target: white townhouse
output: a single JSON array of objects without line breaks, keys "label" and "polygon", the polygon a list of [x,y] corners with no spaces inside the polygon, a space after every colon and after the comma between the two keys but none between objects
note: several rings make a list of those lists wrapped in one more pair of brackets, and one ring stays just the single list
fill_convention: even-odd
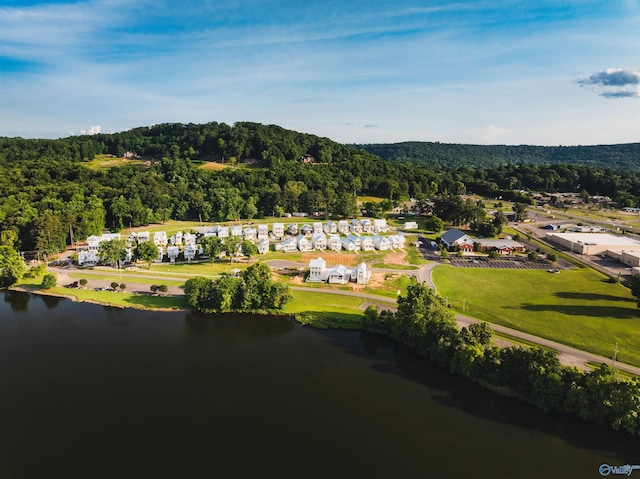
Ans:
[{"label": "white townhouse", "polygon": [[313,249],[312,244],[309,238],[308,238],[303,235],[298,235],[296,238],[297,246],[298,250],[302,252],[310,251]]},{"label": "white townhouse", "polygon": [[204,236],[209,236],[214,235],[220,238],[224,238],[229,236],[229,228],[225,226],[216,225]]},{"label": "white townhouse", "polygon": [[338,227],[336,223],[332,221],[328,221],[325,225],[324,223],[323,229],[324,233],[328,235],[331,234],[336,234],[338,230]]},{"label": "white townhouse", "polygon": [[418,223],[414,221],[408,221],[410,222],[405,222],[403,225],[403,229],[408,229],[406,230],[413,229],[418,229]]},{"label": "white townhouse", "polygon": [[230,235],[233,237],[242,237],[243,231],[243,230],[242,226],[237,225],[231,227]]},{"label": "white townhouse", "polygon": [[340,236],[333,234],[334,235],[330,235],[327,241],[327,247],[329,250],[336,251],[341,251],[342,247],[342,243],[340,237]]},{"label": "white townhouse", "polygon": [[353,233],[361,233],[363,232],[363,228],[362,224],[359,220],[354,218],[349,225],[349,231]]},{"label": "white townhouse", "polygon": [[255,242],[257,237],[257,230],[252,227],[248,227],[243,229],[243,239],[248,241]]},{"label": "white townhouse", "polygon": [[279,250],[286,253],[287,252],[293,252],[297,251],[297,240],[294,238],[288,238],[276,245],[276,250]]},{"label": "white townhouse", "polygon": [[196,254],[197,250],[195,244],[196,243],[192,244],[187,244],[187,245],[184,250],[184,257],[186,261],[191,261],[195,259]]},{"label": "white townhouse", "polygon": [[362,232],[365,233],[374,233],[374,227],[372,221],[369,219],[363,219],[361,220]]},{"label": "white townhouse", "polygon": [[350,276],[350,272],[345,266],[341,265],[336,265],[326,271],[326,275],[328,283],[335,284],[345,284],[349,282]]},{"label": "white townhouse", "polygon": [[327,239],[324,233],[315,233],[312,237],[312,245],[314,249],[319,250],[326,250],[327,248]]},{"label": "white townhouse", "polygon": [[266,254],[269,250],[269,240],[265,238],[258,240],[258,244],[257,246],[259,255],[260,254]]},{"label": "white townhouse", "polygon": [[189,233],[185,233],[183,236],[183,241],[186,246],[192,245],[195,246],[197,238],[196,234]]},{"label": "white townhouse", "polygon": [[269,228],[267,224],[259,224],[257,228],[257,238],[258,240],[267,239],[269,238]]},{"label": "white townhouse", "polygon": [[285,233],[284,224],[282,223],[273,223],[272,228],[272,233],[274,237],[279,238],[280,238],[284,237]]},{"label": "white townhouse", "polygon": [[298,234],[298,226],[296,223],[292,223],[287,226],[286,232],[288,235],[295,236]]},{"label": "white townhouse", "polygon": [[98,250],[83,250],[78,253],[78,266],[94,266],[99,263]]},{"label": "white townhouse", "polygon": [[315,234],[324,232],[323,231],[323,226],[321,222],[314,222],[312,226],[313,226],[313,233]]},{"label": "white townhouse", "polygon": [[171,263],[174,263],[178,257],[180,252],[180,250],[178,246],[173,245],[167,247],[167,254],[168,258]]},{"label": "white townhouse", "polygon": [[374,243],[371,236],[365,236],[361,238],[361,250],[364,251],[373,251],[375,248]]},{"label": "white townhouse", "polygon": [[308,224],[304,224],[300,229],[300,234],[310,238],[314,232],[314,227]]},{"label": "white townhouse", "polygon": [[158,246],[158,256],[152,261],[156,263],[160,263],[163,261],[164,253],[164,249],[162,246]]},{"label": "white townhouse", "polygon": [[387,232],[389,231],[389,227],[387,224],[386,219],[375,219],[373,220],[374,232],[376,233]]},{"label": "white townhouse", "polygon": [[389,240],[391,241],[393,249],[394,248],[404,248],[406,241],[405,236],[400,233],[397,234],[388,236]]},{"label": "white townhouse", "polygon": [[100,243],[105,242],[103,241],[120,240],[122,236],[118,233],[107,233],[109,234],[104,234],[100,236],[91,235],[87,239],[88,251],[98,251]]},{"label": "white townhouse", "polygon": [[326,279],[325,271],[326,273],[326,263],[324,259],[320,257],[316,259],[311,260],[309,264],[310,270],[309,274],[306,280],[308,282],[324,282]]},{"label": "white townhouse", "polygon": [[163,247],[167,246],[168,242],[167,235],[165,231],[159,231],[154,233],[153,240],[154,244],[159,247]]},{"label": "white townhouse", "polygon": [[357,248],[356,246],[356,242],[352,239],[349,237],[341,237],[340,240],[342,244],[342,249],[351,252],[359,251],[359,243]]},{"label": "white townhouse", "polygon": [[150,241],[151,237],[150,236],[150,232],[146,231],[142,231],[144,232],[138,232],[136,237],[138,244],[144,243],[145,242]]},{"label": "white townhouse", "polygon": [[347,235],[349,232],[349,222],[346,220],[339,220],[338,224],[337,229],[338,232],[343,235]]},{"label": "white townhouse", "polygon": [[178,232],[171,236],[170,240],[173,245],[178,245],[178,246],[183,244],[183,233],[180,231],[178,231]]},{"label": "white townhouse", "polygon": [[392,245],[391,241],[387,237],[379,235],[373,235],[372,239],[374,246],[377,250],[383,251],[391,249]]},{"label": "white townhouse", "polygon": [[372,273],[364,262],[361,262],[357,267],[352,269],[351,274],[351,280],[356,282],[358,284],[367,284],[371,277]]}]

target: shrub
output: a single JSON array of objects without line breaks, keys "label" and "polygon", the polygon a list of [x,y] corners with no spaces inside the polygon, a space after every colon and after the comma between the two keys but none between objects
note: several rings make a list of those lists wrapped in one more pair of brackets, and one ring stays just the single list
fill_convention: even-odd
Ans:
[{"label": "shrub", "polygon": [[44,289],[49,289],[55,287],[57,283],[57,280],[55,275],[50,273],[46,273],[48,274],[45,274],[42,281],[41,286]]},{"label": "shrub", "polygon": [[80,286],[84,287],[86,286],[88,282],[87,279],[83,278],[79,280],[79,282]]},{"label": "shrub", "polygon": [[119,285],[117,282],[111,282],[111,284],[110,285],[112,290],[114,290],[118,289]]}]

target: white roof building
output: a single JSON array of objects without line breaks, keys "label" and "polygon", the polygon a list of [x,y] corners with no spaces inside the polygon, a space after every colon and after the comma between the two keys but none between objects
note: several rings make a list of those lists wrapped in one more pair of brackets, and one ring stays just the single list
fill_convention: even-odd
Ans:
[{"label": "white roof building", "polygon": [[153,240],[155,245],[158,246],[166,246],[168,242],[167,235],[165,231],[159,231],[154,233]]}]

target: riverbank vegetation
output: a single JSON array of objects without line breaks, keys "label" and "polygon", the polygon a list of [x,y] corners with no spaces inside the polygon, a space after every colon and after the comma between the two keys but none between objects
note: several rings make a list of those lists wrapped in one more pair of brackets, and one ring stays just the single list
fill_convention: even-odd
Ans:
[{"label": "riverbank vegetation", "polygon": [[410,347],[440,366],[480,383],[497,392],[514,396],[531,403],[545,411],[557,411],[573,413],[584,419],[635,435],[640,435],[640,378],[636,377],[626,380],[619,380],[616,369],[610,365],[602,364],[592,371],[585,373],[574,367],[563,366],[553,352],[537,348],[513,347],[499,348],[492,344],[492,331],[486,323],[477,323],[458,331],[454,315],[446,305],[446,301],[424,285],[416,283],[408,287],[406,294],[398,298],[398,308],[396,313],[372,307],[366,308],[363,320],[363,328],[369,331],[384,334]]},{"label": "riverbank vegetation", "polygon": [[237,277],[228,275],[223,275],[215,281],[204,277],[198,277],[187,280],[184,287],[187,304],[192,308],[204,312],[254,311],[259,310],[281,310],[292,298],[287,286],[273,280],[270,268],[265,263],[257,263],[250,266]]}]

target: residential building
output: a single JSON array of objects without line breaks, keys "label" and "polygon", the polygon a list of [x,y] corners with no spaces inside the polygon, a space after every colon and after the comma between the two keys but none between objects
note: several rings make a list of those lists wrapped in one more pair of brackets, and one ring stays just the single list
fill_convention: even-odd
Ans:
[{"label": "residential building", "polygon": [[187,244],[187,245],[184,250],[184,257],[186,261],[191,261],[195,259],[196,254],[197,250],[195,244]]},{"label": "residential building", "polygon": [[250,227],[248,227],[243,229],[243,239],[248,241],[255,242],[257,238],[257,232],[256,228]]},{"label": "residential building", "polygon": [[342,248],[342,244],[341,240],[339,236],[334,234],[335,235],[330,235],[327,241],[327,247],[329,250],[336,251],[340,251]]},{"label": "residential building", "polygon": [[197,238],[196,234],[188,233],[184,233],[183,237],[183,241],[186,246],[191,245],[195,246],[196,244]]},{"label": "residential building", "polygon": [[352,269],[351,274],[351,280],[356,282],[358,284],[367,284],[370,280],[372,273],[364,262],[361,262],[357,267]]},{"label": "residential building", "polygon": [[149,241],[150,241],[150,232],[146,231],[142,231],[137,233],[136,239],[139,245],[140,244]]},{"label": "residential building", "polygon": [[168,258],[171,263],[174,263],[178,257],[180,252],[180,250],[178,246],[173,245],[167,247],[167,254]]},{"label": "residential building", "polygon": [[167,235],[165,231],[157,231],[159,232],[155,232],[153,237],[153,241],[156,246],[162,247],[166,247],[168,243]]},{"label": "residential building", "polygon": [[392,245],[391,241],[387,237],[379,235],[373,235],[372,239],[375,249],[382,251],[388,250],[391,249]]},{"label": "residential building", "polygon": [[311,260],[309,264],[310,270],[309,274],[306,281],[311,282],[324,282],[326,279],[326,263],[324,259],[320,257],[316,258],[318,259]]},{"label": "residential building", "polygon": [[345,220],[339,220],[338,224],[337,229],[338,232],[343,235],[347,235],[349,232],[349,222]]},{"label": "residential building", "polygon": [[272,228],[273,237],[280,238],[284,237],[285,233],[284,224],[282,223],[273,223]]},{"label": "residential building", "polygon": [[334,222],[332,221],[328,221],[323,227],[323,231],[327,234],[333,234],[337,233],[338,229],[338,225]]},{"label": "residential building", "polygon": [[313,226],[313,233],[315,234],[324,232],[323,231],[323,226],[321,222],[314,222],[312,226]]},{"label": "residential building", "polygon": [[310,239],[305,236],[301,234],[296,237],[297,247],[298,250],[303,252],[310,251],[313,249]]},{"label": "residential building", "polygon": [[452,228],[441,235],[440,242],[444,245],[447,250],[454,250],[458,248],[463,251],[473,251],[474,245],[475,240],[469,236],[465,233],[456,228]]},{"label": "residential building", "polygon": [[374,243],[371,236],[363,236],[361,239],[361,250],[364,251],[373,251],[375,248]]},{"label": "residential building", "polygon": [[257,238],[258,240],[267,239],[268,241],[269,235],[269,226],[266,224],[259,224],[257,230]]},{"label": "residential building", "polygon": [[258,241],[258,245],[257,246],[259,255],[260,254],[266,254],[269,250],[269,241],[267,238],[263,238]]},{"label": "residential building", "polygon": [[377,233],[388,232],[389,228],[387,224],[386,219],[375,219],[373,220],[374,232]]},{"label": "residential building", "polygon": [[327,239],[325,235],[326,234],[319,232],[321,233],[315,233],[312,237],[312,245],[314,249],[319,250],[326,250],[327,248]]},{"label": "residential building", "polygon": [[234,237],[242,237],[243,231],[243,230],[242,226],[238,225],[234,226],[232,226],[230,231],[230,235]]},{"label": "residential building", "polygon": [[363,231],[363,227],[361,222],[357,219],[352,219],[351,223],[349,225],[349,231],[353,233],[362,233]]}]

